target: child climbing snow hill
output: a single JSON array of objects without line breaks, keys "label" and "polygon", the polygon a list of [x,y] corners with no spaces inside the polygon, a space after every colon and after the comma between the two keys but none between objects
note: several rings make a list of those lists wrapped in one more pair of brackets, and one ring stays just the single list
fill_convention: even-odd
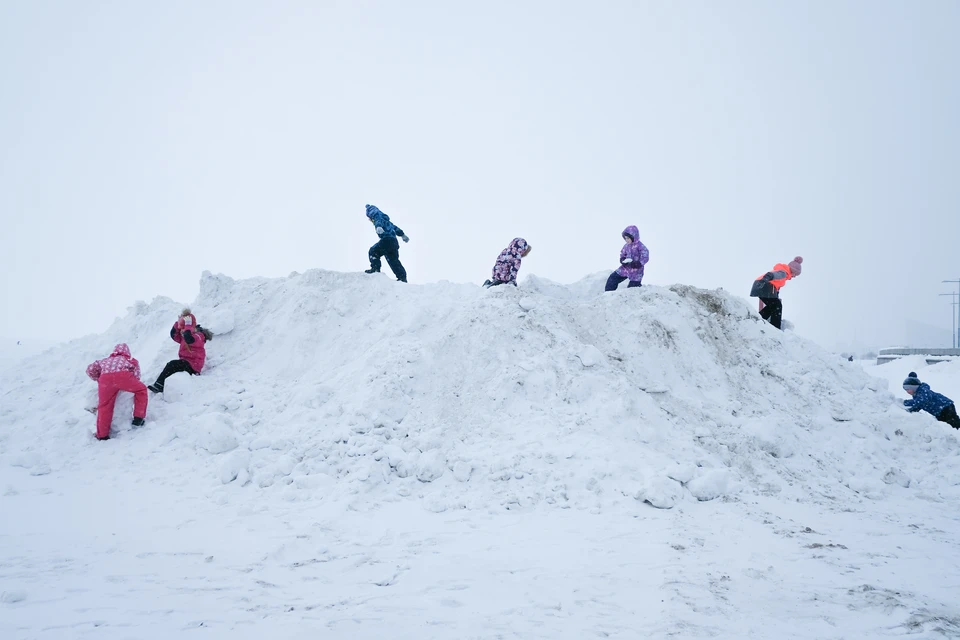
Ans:
[{"label": "child climbing snow hill", "polygon": [[482,286],[487,287],[496,286],[504,284],[511,284],[517,287],[517,275],[523,258],[529,254],[532,248],[524,238],[515,238],[508,247],[503,250],[498,257],[492,271],[492,280],[486,280]]},{"label": "child climbing snow hill", "polygon": [[381,269],[381,257],[385,257],[389,266],[396,276],[398,281],[407,282],[407,274],[399,259],[399,245],[397,238],[398,234],[406,244],[410,239],[401,229],[391,222],[389,217],[375,206],[366,204],[366,215],[373,225],[380,240],[369,249],[368,256],[371,267],[365,273],[378,273]]},{"label": "child climbing snow hill", "polygon": [[946,423],[956,429],[960,429],[960,417],[957,413],[955,403],[949,398],[939,393],[932,391],[928,383],[922,383],[915,372],[910,372],[908,376],[903,383],[903,388],[912,398],[902,401],[910,412],[926,411],[936,417],[938,421]]},{"label": "child climbing snow hill", "polygon": [[98,383],[97,431],[96,436],[98,440],[107,440],[110,436],[110,429],[117,395],[121,391],[134,393],[133,426],[139,426],[144,423],[148,401],[147,387],[140,381],[140,369],[138,361],[132,357],[128,345],[124,343],[116,345],[110,356],[91,363],[86,369],[87,375]]},{"label": "child climbing snow hill", "polygon": [[750,293],[750,297],[758,297],[763,305],[760,312],[761,317],[769,322],[778,329],[782,329],[782,302],[779,297],[779,291],[788,281],[799,276],[801,272],[802,257],[796,256],[794,260],[786,264],[780,263],[776,264],[772,270],[759,277],[755,280]]},{"label": "child climbing snow hill", "polygon": [[636,226],[630,225],[622,232],[622,236],[626,243],[620,251],[620,267],[609,276],[605,286],[605,291],[614,291],[625,279],[630,281],[628,288],[642,286],[642,281],[644,274],[644,266],[649,262],[649,249],[638,239],[638,230]]},{"label": "child climbing snow hill", "polygon": [[147,388],[154,393],[163,393],[166,378],[178,372],[185,371],[191,375],[199,375],[203,368],[205,361],[205,343],[213,338],[213,333],[197,324],[195,317],[188,308],[183,310],[170,331],[170,338],[180,344],[178,359],[169,361],[155,382]]}]

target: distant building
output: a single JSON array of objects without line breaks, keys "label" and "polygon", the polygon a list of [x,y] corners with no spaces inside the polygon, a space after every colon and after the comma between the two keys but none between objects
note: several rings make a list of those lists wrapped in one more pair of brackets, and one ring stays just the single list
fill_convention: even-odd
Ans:
[{"label": "distant building", "polygon": [[909,348],[896,347],[880,349],[877,358],[878,365],[893,361],[903,357],[920,355],[925,357],[927,364],[931,364],[960,358],[960,349],[945,348]]}]

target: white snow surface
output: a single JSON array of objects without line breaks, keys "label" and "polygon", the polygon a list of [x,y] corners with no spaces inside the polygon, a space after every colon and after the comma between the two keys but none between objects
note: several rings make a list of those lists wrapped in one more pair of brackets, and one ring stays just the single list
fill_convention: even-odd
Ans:
[{"label": "white snow surface", "polygon": [[[86,365],[126,341],[149,382],[178,350],[167,334],[182,305],[167,298],[137,304],[102,335],[84,337],[25,360],[0,375],[0,638],[482,638],[792,638],[959,637],[960,442],[955,431],[924,414],[906,414],[895,386],[793,334],[774,330],[742,298],[681,285],[602,293],[604,273],[564,286],[531,276],[518,288],[453,284],[407,285],[382,277],[314,270],[284,278],[239,280],[205,273],[192,311],[215,336],[202,376],[171,376],[163,396],[151,396],[146,427],[130,429],[132,398],[120,394],[110,442],[93,439],[96,385],[83,374]],[[960,398],[960,362],[937,365],[935,390]]]}]

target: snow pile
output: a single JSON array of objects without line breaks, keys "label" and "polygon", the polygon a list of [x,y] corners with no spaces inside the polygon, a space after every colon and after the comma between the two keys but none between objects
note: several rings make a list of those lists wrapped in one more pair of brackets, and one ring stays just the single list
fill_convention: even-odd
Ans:
[{"label": "snow pile", "polygon": [[147,459],[143,480],[208,483],[228,501],[253,492],[276,493],[288,500],[347,500],[355,507],[414,498],[430,510],[527,508],[539,504],[594,510],[646,502],[661,509],[742,494],[831,501],[840,493],[873,500],[904,490],[934,501],[959,494],[960,454],[955,433],[932,420],[906,415],[884,382],[793,334],[780,332],[762,322],[741,298],[686,286],[647,287],[604,294],[600,275],[566,287],[530,276],[521,287],[482,288],[445,282],[423,286],[399,284],[386,277],[315,270],[279,279],[235,280],[205,273],[193,309],[200,322],[218,334],[208,346],[207,368],[199,378],[180,374],[168,379],[165,396],[152,396],[145,428],[130,430],[131,398],[121,396],[114,419],[115,439],[103,444],[92,440],[96,386],[83,375],[86,364],[107,354],[116,342],[128,342],[149,383],[178,350],[167,334],[182,305],[166,298],[137,304],[102,335],[81,338],[28,360],[0,377],[0,464],[16,465],[38,475],[106,465],[136,469]]}]

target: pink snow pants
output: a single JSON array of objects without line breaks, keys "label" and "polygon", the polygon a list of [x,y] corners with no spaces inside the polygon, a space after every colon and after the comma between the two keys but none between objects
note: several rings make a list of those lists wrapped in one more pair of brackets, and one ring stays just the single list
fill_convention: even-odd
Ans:
[{"label": "pink snow pants", "polygon": [[125,391],[134,393],[134,417],[145,418],[148,401],[147,387],[129,371],[102,374],[98,380],[99,401],[97,415],[97,438],[102,439],[108,437],[113,416],[116,397],[119,391]]}]

